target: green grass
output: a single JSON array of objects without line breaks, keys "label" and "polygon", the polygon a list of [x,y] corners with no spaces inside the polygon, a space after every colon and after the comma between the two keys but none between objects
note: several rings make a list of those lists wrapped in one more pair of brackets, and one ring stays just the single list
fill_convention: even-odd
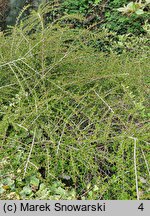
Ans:
[{"label": "green grass", "polygon": [[61,23],[50,24],[45,27],[42,17],[44,8],[38,13],[34,14],[22,23],[16,26],[5,35],[1,34],[0,44],[1,48],[0,75],[0,98],[1,108],[0,112],[1,172],[1,199],[129,199],[149,199],[149,144],[149,97],[149,80],[148,73],[150,66],[148,51],[140,53],[126,53],[118,55],[112,52],[108,54],[97,51],[89,42],[96,39],[96,34],[84,29],[70,29]]}]

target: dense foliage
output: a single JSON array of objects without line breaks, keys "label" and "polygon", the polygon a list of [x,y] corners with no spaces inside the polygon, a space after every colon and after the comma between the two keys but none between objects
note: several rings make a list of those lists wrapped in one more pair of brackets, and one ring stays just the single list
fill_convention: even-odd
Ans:
[{"label": "dense foliage", "polygon": [[[15,25],[0,33],[0,108],[0,129],[1,159],[0,168],[1,172],[0,193],[1,199],[125,199],[149,199],[149,178],[150,174],[149,165],[149,119],[150,115],[149,108],[149,84],[150,80],[148,74],[150,66],[149,56],[150,52],[148,30],[141,37],[131,34],[124,34],[111,31],[105,27],[92,29],[85,22],[85,16],[80,13],[61,12],[67,1],[59,6],[52,4],[41,4],[37,10],[33,10],[21,20],[22,12]],[[85,9],[88,5],[87,1],[77,1],[83,4]],[[121,6],[120,1],[111,1],[117,3],[116,8]],[[91,1],[91,4],[103,3],[101,1]],[[121,17],[120,11],[114,11]]]},{"label": "dense foliage", "polygon": [[[85,26],[94,25],[94,28],[101,28],[105,27],[111,31],[114,31],[120,34],[132,33],[137,35],[146,33],[143,26],[149,19],[150,15],[149,8],[149,0],[145,0],[141,1],[143,3],[134,3],[139,1],[122,0],[111,0],[113,1],[105,0],[74,0],[76,1],[70,0],[54,0],[56,1],[50,0],[25,0],[21,1],[13,0],[2,0],[2,6],[0,7],[1,15],[3,14],[3,18],[4,16],[7,24],[14,24],[16,20],[20,10],[26,5],[30,4],[34,9],[37,8],[38,4],[42,2],[48,2],[56,4],[60,4],[61,8],[59,12],[63,14],[67,13],[68,14],[77,14],[77,13],[81,14],[85,17],[85,21],[83,23]],[[124,5],[131,4],[132,2],[133,6],[129,7],[129,14],[122,14],[117,10]],[[74,24],[81,26],[80,22]],[[134,13],[130,13],[131,10]],[[1,20],[4,22],[4,19]],[[27,16],[29,12],[28,10]],[[143,13],[140,12],[143,11]],[[136,9],[133,8],[138,8]]]},{"label": "dense foliage", "polygon": [[86,16],[87,18],[86,22],[84,23],[91,25],[94,23],[92,22],[98,22],[97,27],[100,28],[105,26],[108,30],[114,31],[120,34],[130,33],[139,34],[144,33],[144,28],[143,30],[142,26],[145,22],[145,21],[149,19],[150,14],[148,10],[149,8],[148,4],[145,5],[143,14],[139,14],[133,13],[129,15],[131,16],[121,15],[117,9],[130,2],[132,1],[128,0],[111,0],[113,1],[105,0],[94,1],[96,0],[89,1],[85,0],[78,1],[78,0],[74,1],[70,0],[64,0],[62,6],[63,4],[63,9],[68,13],[80,13]]}]

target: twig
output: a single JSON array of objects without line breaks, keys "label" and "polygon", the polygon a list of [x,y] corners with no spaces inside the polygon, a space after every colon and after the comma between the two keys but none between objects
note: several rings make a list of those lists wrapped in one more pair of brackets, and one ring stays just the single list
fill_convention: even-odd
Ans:
[{"label": "twig", "polygon": [[29,163],[33,166],[38,170],[38,167],[33,163],[29,161]]},{"label": "twig", "polygon": [[30,150],[27,160],[24,170],[23,178],[24,178],[26,173],[29,162],[30,162],[31,164],[30,159],[32,152],[35,140],[36,129],[35,128],[33,138]]},{"label": "twig", "polygon": [[27,131],[28,131],[28,129],[22,125],[17,123],[15,123],[16,125],[22,128]]},{"label": "twig", "polygon": [[25,91],[22,84],[21,85],[21,81],[20,81],[18,76],[17,75],[17,74],[11,65],[10,63],[9,66],[16,78],[23,92],[25,92]]},{"label": "twig", "polygon": [[4,88],[15,85],[15,83],[7,85],[4,86],[1,86],[0,89]]},{"label": "twig", "polygon": [[60,146],[61,141],[64,134],[65,126],[66,128],[66,124],[65,122],[63,129],[63,130],[60,137],[57,147],[56,155],[57,153],[58,155],[58,153]]},{"label": "twig", "polygon": [[19,58],[15,60],[13,60],[9,62],[4,63],[1,65],[0,66],[1,67],[8,66],[6,65],[10,66],[9,65],[14,63],[25,59],[24,57],[20,58]]},{"label": "twig", "polygon": [[147,160],[146,159],[143,149],[141,147],[142,155],[143,153],[143,157],[145,161],[145,162],[148,172],[148,173],[150,177],[150,172]]},{"label": "twig", "polygon": [[134,164],[135,176],[136,186],[137,200],[139,200],[139,196],[138,183],[137,169],[136,160],[136,146],[137,138],[133,137],[128,137],[134,140]]},{"label": "twig", "polygon": [[103,102],[109,109],[112,113],[114,113],[113,109],[110,107],[106,101],[104,101],[104,99],[94,90],[95,93]]}]

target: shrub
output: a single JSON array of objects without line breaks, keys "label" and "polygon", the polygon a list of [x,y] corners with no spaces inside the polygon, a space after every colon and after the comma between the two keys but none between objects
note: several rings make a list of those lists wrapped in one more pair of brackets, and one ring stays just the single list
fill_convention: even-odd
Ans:
[{"label": "shrub", "polygon": [[[108,54],[96,50],[91,43],[97,35],[85,29],[70,29],[67,24],[62,22],[66,17],[62,17],[46,25],[44,21],[44,16],[53,9],[48,5],[41,5],[37,12],[33,11],[29,17],[16,25],[7,32],[0,35],[1,56],[0,65],[0,76],[1,80],[0,95],[1,110],[0,115],[0,136],[2,156],[1,165],[1,174],[3,178],[0,185],[1,198],[6,199],[130,199],[145,199],[148,195],[148,181],[149,173],[148,160],[149,136],[148,119],[149,115],[148,106],[148,74],[149,64],[148,53],[142,54],[134,53],[129,56],[125,53],[118,56],[113,53]],[[81,20],[80,16],[75,18]]]},{"label": "shrub", "polygon": [[140,14],[132,13],[131,16],[124,16],[119,13],[118,8],[122,7],[123,5],[128,3],[130,2],[129,0],[125,0],[121,1],[121,0],[116,1],[116,0],[110,1],[104,0],[106,1],[89,1],[83,0],[85,1],[80,1],[64,0],[62,4],[62,7],[65,12],[70,13],[82,13],[87,19],[85,23],[87,26],[90,25],[95,24],[93,23],[97,22],[97,26],[96,24],[94,25],[99,27],[98,28],[104,27],[119,34],[121,34],[132,33],[137,35],[146,33],[142,26],[143,25],[145,21],[149,19],[148,4],[146,4],[144,8],[145,12],[145,13]]}]

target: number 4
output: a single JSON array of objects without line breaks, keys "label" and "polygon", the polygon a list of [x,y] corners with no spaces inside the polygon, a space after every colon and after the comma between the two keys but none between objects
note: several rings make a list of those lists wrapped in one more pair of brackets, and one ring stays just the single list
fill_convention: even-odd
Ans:
[{"label": "number 4", "polygon": [[143,203],[141,203],[138,208],[139,210],[143,211],[144,209]]}]

